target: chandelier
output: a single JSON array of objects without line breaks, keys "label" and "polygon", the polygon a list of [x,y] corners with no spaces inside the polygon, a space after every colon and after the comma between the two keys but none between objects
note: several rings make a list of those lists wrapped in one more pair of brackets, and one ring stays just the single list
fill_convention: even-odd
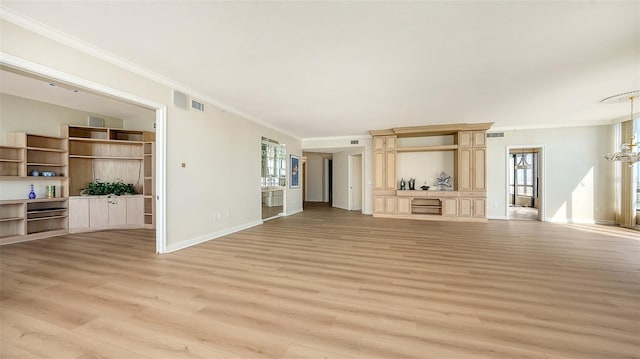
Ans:
[{"label": "chandelier", "polygon": [[[623,143],[621,146],[621,150],[615,153],[604,155],[604,158],[612,162],[619,162],[628,163],[631,168],[635,162],[640,161],[640,152],[636,151],[634,153],[634,147],[638,147],[638,143],[635,140],[635,135],[633,135],[628,143]],[[640,89],[635,91],[629,92],[609,97],[602,100],[603,103],[611,103],[629,100],[631,109],[630,112],[630,120],[633,120],[634,101],[640,94]]]},{"label": "chandelier", "polygon": [[523,148],[522,153],[520,159],[516,166],[516,169],[530,169],[531,167],[531,166],[526,160],[526,153],[525,155],[524,150]]}]

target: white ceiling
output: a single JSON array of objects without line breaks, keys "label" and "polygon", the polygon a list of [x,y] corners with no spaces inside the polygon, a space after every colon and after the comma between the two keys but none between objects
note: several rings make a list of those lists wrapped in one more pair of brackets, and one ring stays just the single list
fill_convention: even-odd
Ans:
[{"label": "white ceiling", "polygon": [[76,88],[66,84],[52,81],[47,79],[7,68],[0,67],[0,92],[29,99],[84,111],[94,114],[107,116],[124,120],[155,119],[155,112],[138,106],[93,93],[84,89]]},{"label": "white ceiling", "polygon": [[364,134],[369,129],[458,122],[496,122],[493,129],[548,127],[606,123],[629,113],[628,104],[601,104],[600,99],[640,87],[640,2],[570,1],[541,2],[458,2],[120,2],[21,2],[3,1],[3,6],[202,93],[218,102],[302,138]]}]

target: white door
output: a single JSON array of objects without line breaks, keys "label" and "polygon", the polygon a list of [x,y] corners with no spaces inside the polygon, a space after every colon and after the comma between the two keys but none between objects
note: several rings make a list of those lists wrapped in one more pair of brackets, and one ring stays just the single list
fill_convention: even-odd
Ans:
[{"label": "white door", "polygon": [[353,155],[349,156],[350,168],[349,167],[350,174],[349,178],[350,178],[349,188],[350,196],[350,210],[362,210],[362,155],[360,154],[358,155]]}]

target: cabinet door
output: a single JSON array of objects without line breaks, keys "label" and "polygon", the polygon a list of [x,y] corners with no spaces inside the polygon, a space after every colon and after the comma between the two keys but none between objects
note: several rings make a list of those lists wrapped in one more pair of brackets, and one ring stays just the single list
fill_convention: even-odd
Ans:
[{"label": "cabinet door", "polygon": [[486,175],[485,171],[486,161],[486,149],[474,149],[473,152],[472,168],[473,184],[473,191],[486,191]]},{"label": "cabinet door", "polygon": [[130,225],[140,225],[144,224],[144,198],[140,197],[126,198],[126,223]]},{"label": "cabinet door", "polygon": [[373,142],[374,140],[374,150],[379,151],[383,151],[385,147],[385,137],[379,136],[381,137],[374,137]]},{"label": "cabinet door", "polygon": [[442,200],[442,215],[445,216],[457,216],[458,212],[458,200],[455,198],[446,198]]},{"label": "cabinet door", "polygon": [[473,134],[473,146],[476,147],[485,147],[486,145],[486,132],[484,131],[474,131]]},{"label": "cabinet door", "polygon": [[458,132],[458,146],[462,148],[463,147],[472,147],[473,141],[473,137],[472,132],[468,131],[462,131]]},{"label": "cabinet door", "polygon": [[374,190],[383,190],[385,187],[384,181],[385,177],[385,152],[374,152]]},{"label": "cabinet door", "polygon": [[411,214],[411,198],[409,197],[398,197],[397,200],[397,214]]},{"label": "cabinet door", "polygon": [[387,195],[385,205],[386,203],[385,213],[390,214],[395,214],[396,212],[396,197],[394,196],[388,196]]},{"label": "cabinet door", "polygon": [[385,146],[387,150],[392,150],[396,149],[396,136],[387,136],[385,142]]},{"label": "cabinet door", "polygon": [[90,221],[89,220],[89,199],[85,198],[69,197],[69,230],[80,229],[85,229],[89,228]]},{"label": "cabinet door", "polygon": [[107,198],[92,198],[88,200],[89,202],[89,228],[100,228],[108,226],[109,220],[109,204]]},{"label": "cabinet door", "polygon": [[385,189],[390,190],[396,190],[397,188],[396,178],[395,171],[396,166],[395,163],[396,156],[395,152],[388,152],[384,155],[386,155],[386,185]]},{"label": "cabinet door", "polygon": [[472,170],[471,172],[472,150],[470,149],[458,149],[458,170],[457,187],[458,191],[472,191]]},{"label": "cabinet door", "polygon": [[385,211],[385,196],[374,196],[374,213],[384,213]]},{"label": "cabinet door", "polygon": [[117,198],[112,197],[108,204],[108,224],[112,226],[117,225],[125,225],[127,222],[127,205],[126,199],[122,198]]},{"label": "cabinet door", "polygon": [[486,217],[486,200],[484,199],[473,199],[473,216],[476,217]]},{"label": "cabinet door", "polygon": [[459,211],[458,215],[461,217],[471,217],[472,215],[472,208],[473,204],[472,199],[466,198],[460,198],[459,201]]}]

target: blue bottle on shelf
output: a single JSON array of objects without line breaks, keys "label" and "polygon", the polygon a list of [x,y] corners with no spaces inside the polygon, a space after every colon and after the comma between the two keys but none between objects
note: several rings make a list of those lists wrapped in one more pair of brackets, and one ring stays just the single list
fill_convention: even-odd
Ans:
[{"label": "blue bottle on shelf", "polygon": [[30,187],[30,191],[28,195],[29,199],[34,199],[36,198],[36,194],[35,193],[33,184],[31,184]]}]

